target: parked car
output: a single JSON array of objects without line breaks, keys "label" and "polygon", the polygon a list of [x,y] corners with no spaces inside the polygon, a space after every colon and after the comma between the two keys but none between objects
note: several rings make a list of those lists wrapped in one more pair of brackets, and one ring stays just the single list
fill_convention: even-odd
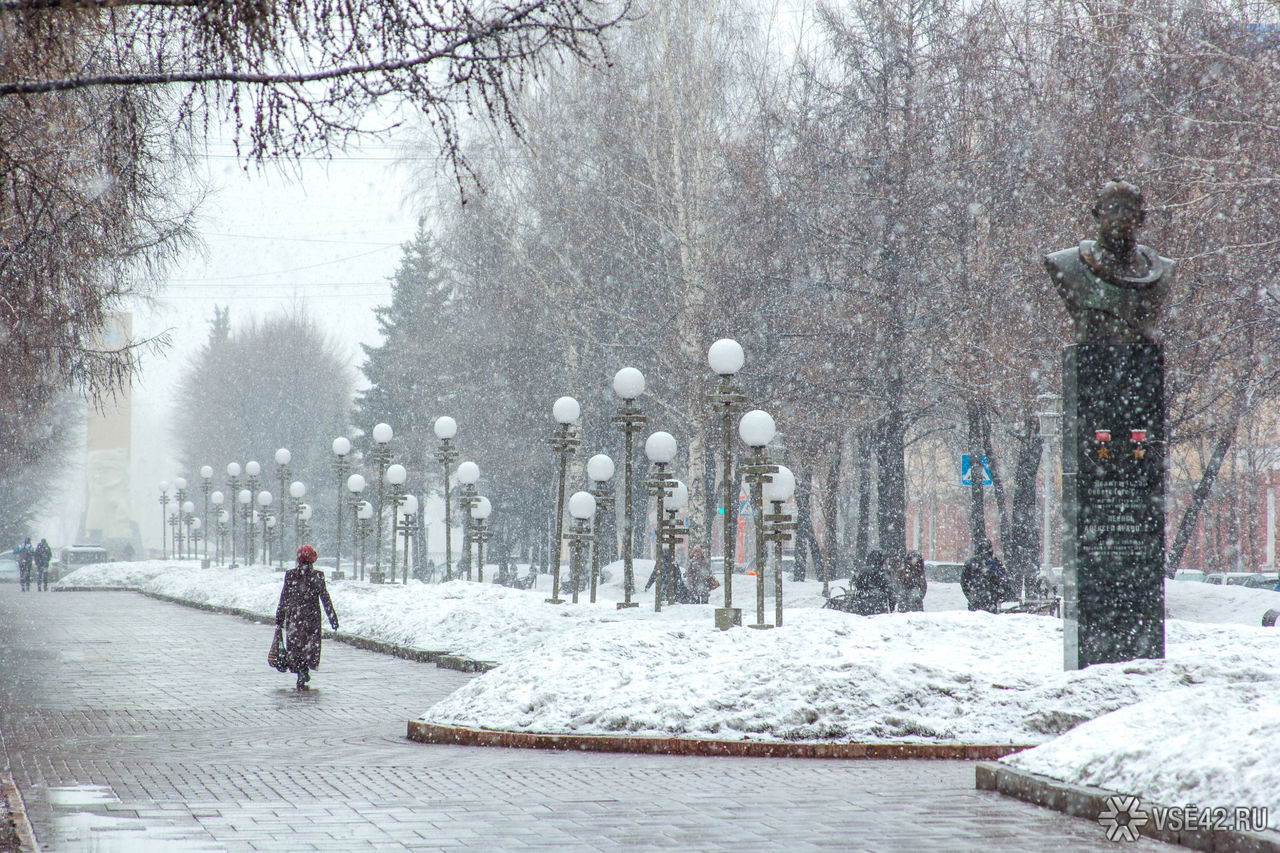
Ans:
[{"label": "parked car", "polygon": [[17,562],[12,556],[6,554],[0,557],[0,582],[17,582],[19,573]]},{"label": "parked car", "polygon": [[1204,582],[1206,577],[1205,573],[1201,570],[1191,569],[1177,569],[1172,580],[1179,581]]},{"label": "parked car", "polygon": [[1223,573],[1215,573],[1207,575],[1204,580],[1205,583],[1217,585],[1223,585],[1246,586],[1251,579],[1256,577],[1258,573],[1248,572],[1227,572]]},{"label": "parked car", "polygon": [[55,581],[86,565],[107,562],[112,559],[110,552],[106,548],[96,545],[89,544],[63,547],[59,552],[59,556],[51,563],[49,580]]},{"label": "parked car", "polygon": [[1249,588],[1263,589],[1268,590],[1275,590],[1280,583],[1280,577],[1274,574],[1258,573],[1251,576],[1243,585]]}]

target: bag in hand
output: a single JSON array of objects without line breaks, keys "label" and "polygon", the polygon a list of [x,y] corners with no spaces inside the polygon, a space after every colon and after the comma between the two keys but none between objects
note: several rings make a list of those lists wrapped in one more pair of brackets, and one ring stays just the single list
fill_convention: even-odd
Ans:
[{"label": "bag in hand", "polygon": [[281,629],[277,628],[275,632],[273,640],[268,653],[268,665],[281,672],[285,672],[289,671],[289,658],[288,653],[285,647],[283,635]]}]

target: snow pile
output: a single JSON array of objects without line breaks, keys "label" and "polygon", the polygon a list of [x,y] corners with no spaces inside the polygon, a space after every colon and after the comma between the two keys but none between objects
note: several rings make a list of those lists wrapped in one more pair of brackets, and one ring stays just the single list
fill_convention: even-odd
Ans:
[{"label": "snow pile", "polygon": [[1038,743],[1098,716],[1184,684],[1229,684],[1271,681],[1280,649],[1280,634],[1263,629],[1170,622],[1168,660],[1093,666],[1079,672],[1063,672],[1061,622],[1047,617],[962,612],[899,614],[862,618],[820,610],[789,612],[787,625],[774,631],[718,631],[702,620],[684,625],[632,622],[601,625],[593,632],[558,637],[465,685],[421,717],[431,723],[503,730],[574,734],[628,734],[770,740],[935,741],[970,743]]},{"label": "snow pile", "polygon": [[1166,615],[1170,618],[1219,623],[1234,623],[1260,627],[1263,614],[1270,609],[1280,610],[1280,594],[1269,589],[1255,589],[1229,585],[1222,586],[1192,581],[1165,581]]},{"label": "snow pile", "polygon": [[1194,804],[1201,810],[1213,807],[1267,807],[1271,828],[1280,830],[1280,754],[1275,747],[1280,741],[1280,694],[1275,683],[1215,684],[1170,691],[1096,719],[1040,747],[1003,759],[1006,764],[1070,783],[1093,786],[1137,796],[1146,803],[1174,806]]}]

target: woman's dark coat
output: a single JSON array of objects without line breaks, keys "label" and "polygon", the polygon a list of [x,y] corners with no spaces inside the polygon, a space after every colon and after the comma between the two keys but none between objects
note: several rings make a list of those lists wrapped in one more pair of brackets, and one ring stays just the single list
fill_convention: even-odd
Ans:
[{"label": "woman's dark coat", "polygon": [[276,614],[276,625],[284,630],[285,640],[292,664],[304,663],[311,670],[319,667],[321,649],[321,604],[335,630],[338,619],[327,591],[323,573],[305,566],[300,566],[287,571]]}]

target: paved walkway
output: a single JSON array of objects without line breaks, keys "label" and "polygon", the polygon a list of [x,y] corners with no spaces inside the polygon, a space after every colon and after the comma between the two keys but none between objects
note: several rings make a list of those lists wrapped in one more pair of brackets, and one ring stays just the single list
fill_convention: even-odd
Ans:
[{"label": "paved walkway", "polygon": [[[44,849],[62,851],[324,850],[546,849],[783,850],[1111,850],[1098,826],[974,789],[974,769],[968,762],[783,760],[586,754],[421,745],[404,739],[406,722],[471,676],[327,642],[310,692],[294,692],[291,678],[265,666],[270,627],[147,599],[134,593],[19,593],[16,584],[0,584],[0,722],[7,759]],[[1125,850],[1155,850],[1156,844],[1142,841]]]}]

